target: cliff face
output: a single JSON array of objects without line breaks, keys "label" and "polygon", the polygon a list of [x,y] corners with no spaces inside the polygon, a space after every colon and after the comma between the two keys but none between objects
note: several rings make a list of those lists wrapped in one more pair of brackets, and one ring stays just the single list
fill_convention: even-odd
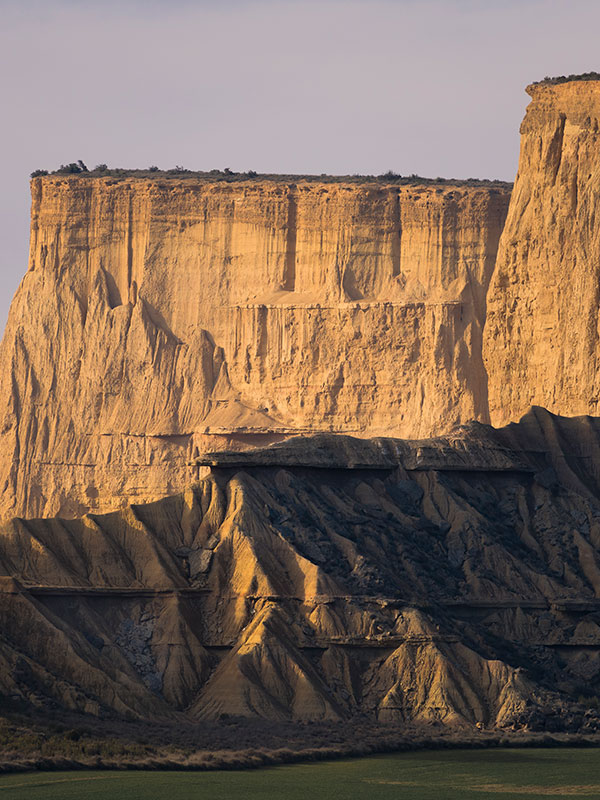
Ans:
[{"label": "cliff face", "polygon": [[500,424],[517,419],[535,404],[563,414],[598,413],[600,333],[600,228],[598,224],[600,81],[529,86],[532,100],[523,123],[519,171],[508,209],[508,190],[498,188],[261,181],[231,183],[171,178],[146,179],[50,176],[33,180],[30,266],[13,302],[0,354],[0,487],[0,516],[66,515],[123,507],[131,500],[148,501],[185,488],[195,473],[188,464],[202,451],[260,445],[300,433],[327,432],[415,437],[438,434],[470,419]]},{"label": "cliff face", "polygon": [[600,691],[600,486],[589,446],[600,439],[600,420],[557,418],[537,408],[520,423],[499,431],[475,422],[441,439],[415,442],[381,439],[368,442],[347,437],[302,437],[258,451],[213,453],[209,474],[183,494],[106,514],[74,519],[13,520],[0,525],[0,651],[0,696],[32,705],[145,718],[214,719],[225,713],[279,720],[344,719],[358,714],[370,720],[432,722],[556,730],[556,725],[598,730],[600,719],[591,709],[584,718],[576,698]]},{"label": "cliff face", "polygon": [[562,414],[597,414],[600,391],[600,332],[598,320],[600,301],[600,229],[598,211],[600,200],[600,81],[576,81],[553,86],[535,85],[527,88],[532,98],[523,122],[519,170],[488,296],[484,346],[485,361],[489,377],[490,418],[495,425],[517,419],[532,403]]},{"label": "cliff face", "polygon": [[30,266],[13,302],[1,350],[0,398],[4,412],[0,442],[1,513],[31,516],[58,513],[68,517],[86,510],[119,507],[133,499],[149,500],[186,487],[193,475],[188,465],[193,456],[206,449],[264,443],[297,432],[324,431],[412,436],[436,434],[470,418],[487,420],[487,388],[481,353],[486,293],[508,204],[507,190],[481,188],[364,186],[338,184],[212,183],[171,180],[47,178],[33,180]]}]

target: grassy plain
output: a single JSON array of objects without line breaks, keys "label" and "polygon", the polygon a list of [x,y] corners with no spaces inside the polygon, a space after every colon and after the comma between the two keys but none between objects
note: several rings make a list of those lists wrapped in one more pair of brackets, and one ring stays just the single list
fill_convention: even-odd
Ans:
[{"label": "grassy plain", "polygon": [[332,762],[281,766],[258,770],[217,772],[97,771],[13,774],[0,777],[0,800],[110,800],[117,797],[122,800],[229,800],[233,796],[250,800],[300,800],[325,798],[329,800],[435,800],[486,800],[547,798],[600,798],[600,750],[571,748],[559,749],[537,749],[529,748],[407,753]]}]

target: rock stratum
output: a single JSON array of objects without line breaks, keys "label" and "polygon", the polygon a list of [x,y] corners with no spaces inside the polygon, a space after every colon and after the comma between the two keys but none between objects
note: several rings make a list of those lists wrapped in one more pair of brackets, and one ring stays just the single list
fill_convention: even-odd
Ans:
[{"label": "rock stratum", "polygon": [[80,519],[15,519],[0,528],[1,603],[0,693],[36,706],[147,719],[218,719],[225,715],[282,720],[342,720],[356,716],[381,722],[405,721],[551,730],[570,724],[589,731],[600,725],[593,710],[584,715],[577,700],[600,689],[600,481],[598,474],[600,419],[564,419],[537,408],[520,422],[499,430],[474,422],[445,437],[418,441],[321,436],[300,438],[249,453],[227,451],[202,457],[210,472],[182,494],[102,515],[89,514]]}]

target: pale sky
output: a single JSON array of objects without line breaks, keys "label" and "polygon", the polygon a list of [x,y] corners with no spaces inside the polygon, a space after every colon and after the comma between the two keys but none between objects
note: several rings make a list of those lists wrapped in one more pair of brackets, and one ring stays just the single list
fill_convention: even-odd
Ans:
[{"label": "pale sky", "polygon": [[486,177],[513,180],[517,166],[519,125],[528,101],[524,85],[546,76],[600,70],[600,2],[593,0],[187,0],[0,0],[0,85],[2,182],[0,188],[0,324],[3,328],[8,306],[27,265],[29,214],[29,173],[36,168],[52,169],[81,157],[91,168],[102,161],[113,167],[181,166],[205,170],[228,167],[236,171],[339,174],[396,172],[434,177]]}]

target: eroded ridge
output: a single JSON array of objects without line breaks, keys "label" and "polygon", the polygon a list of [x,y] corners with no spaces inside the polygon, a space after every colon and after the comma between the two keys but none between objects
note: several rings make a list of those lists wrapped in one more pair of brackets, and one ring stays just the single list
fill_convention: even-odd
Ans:
[{"label": "eroded ridge", "polygon": [[599,724],[592,710],[584,718],[575,705],[581,692],[596,693],[600,676],[600,488],[594,466],[600,420],[558,418],[538,409],[516,424],[499,431],[474,423],[447,437],[416,442],[326,436],[301,438],[249,454],[221,453],[199,458],[211,471],[183,494],[103,515],[87,515],[80,519],[14,519],[0,530],[0,571],[4,574],[0,607],[0,692],[14,701],[149,719],[215,719],[225,714],[281,720],[344,719],[359,715],[378,721],[410,720],[490,727],[575,727],[593,730]]}]

